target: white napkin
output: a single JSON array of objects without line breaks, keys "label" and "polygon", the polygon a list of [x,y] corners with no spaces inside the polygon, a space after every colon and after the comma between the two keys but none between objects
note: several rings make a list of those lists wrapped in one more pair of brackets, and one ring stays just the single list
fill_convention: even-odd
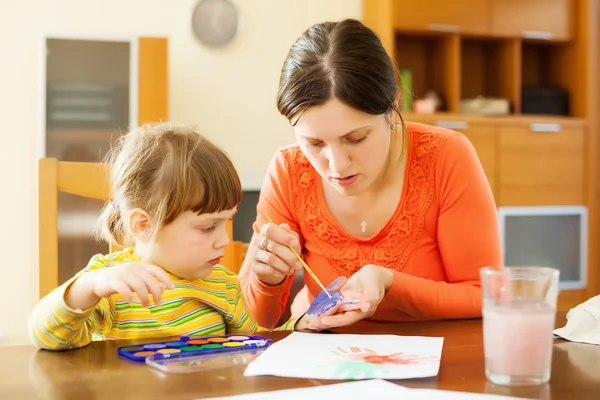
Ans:
[{"label": "white napkin", "polygon": [[592,298],[570,310],[567,314],[567,322],[566,326],[554,330],[554,334],[570,341],[600,345],[600,295]]}]

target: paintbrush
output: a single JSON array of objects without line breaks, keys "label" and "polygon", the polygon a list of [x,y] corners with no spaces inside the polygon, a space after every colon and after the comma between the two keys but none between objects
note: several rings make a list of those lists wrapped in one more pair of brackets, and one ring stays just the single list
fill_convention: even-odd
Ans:
[{"label": "paintbrush", "polygon": [[[318,278],[313,272],[311,269],[297,253],[292,245],[288,246],[303,266],[305,270],[309,273],[316,282],[322,289],[329,298],[332,299],[332,297],[330,294]],[[269,222],[274,224],[274,223],[269,216],[265,213],[264,215]]]}]

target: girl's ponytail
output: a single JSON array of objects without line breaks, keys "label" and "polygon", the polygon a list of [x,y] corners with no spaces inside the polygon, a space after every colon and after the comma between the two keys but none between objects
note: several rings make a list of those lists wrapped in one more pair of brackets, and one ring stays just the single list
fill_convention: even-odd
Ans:
[{"label": "girl's ponytail", "polygon": [[127,238],[127,232],[122,218],[121,211],[113,201],[107,201],[97,221],[97,236],[99,240],[104,240],[110,244],[114,244],[120,247],[125,247],[129,244]]}]

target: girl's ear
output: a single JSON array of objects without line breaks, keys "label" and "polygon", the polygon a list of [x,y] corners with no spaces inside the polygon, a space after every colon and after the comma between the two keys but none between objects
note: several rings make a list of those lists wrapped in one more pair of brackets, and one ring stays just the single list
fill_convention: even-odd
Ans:
[{"label": "girl's ear", "polygon": [[152,233],[151,220],[149,214],[145,211],[139,208],[131,210],[128,214],[128,225],[131,233],[133,237],[140,241],[147,242],[151,239]]}]

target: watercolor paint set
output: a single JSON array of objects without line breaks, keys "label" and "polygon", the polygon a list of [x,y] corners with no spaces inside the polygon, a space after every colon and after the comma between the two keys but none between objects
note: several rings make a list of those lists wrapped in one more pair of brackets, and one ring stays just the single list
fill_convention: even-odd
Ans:
[{"label": "watercolor paint set", "polygon": [[183,336],[173,340],[152,342],[138,345],[124,346],[117,348],[118,354],[131,360],[142,362],[166,372],[186,372],[218,368],[242,363],[246,363],[269,346],[272,340],[264,337],[236,334],[234,335],[212,336]]}]

